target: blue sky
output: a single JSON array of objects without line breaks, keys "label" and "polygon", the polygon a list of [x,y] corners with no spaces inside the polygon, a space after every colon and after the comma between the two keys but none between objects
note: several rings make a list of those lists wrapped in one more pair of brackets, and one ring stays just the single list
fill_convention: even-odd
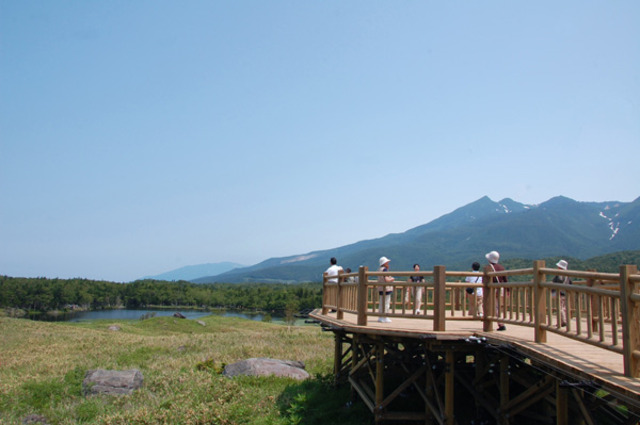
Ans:
[{"label": "blue sky", "polygon": [[271,258],[336,247],[419,226],[483,196],[537,204],[559,194],[581,201],[631,201],[640,196],[638,169],[640,141],[640,1],[439,2],[389,1],[24,1],[0,0],[0,274],[12,276],[82,277],[123,282],[193,264],[228,261],[249,265]]}]

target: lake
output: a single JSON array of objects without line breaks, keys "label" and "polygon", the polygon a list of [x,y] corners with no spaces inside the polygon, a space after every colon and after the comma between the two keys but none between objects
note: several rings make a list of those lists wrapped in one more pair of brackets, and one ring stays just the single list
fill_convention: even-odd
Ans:
[{"label": "lake", "polygon": [[[265,313],[227,310],[211,311],[185,310],[153,309],[115,309],[111,310],[82,311],[78,312],[64,312],[55,316],[45,315],[38,317],[29,317],[36,320],[57,321],[63,321],[76,322],[98,320],[139,320],[142,316],[153,314],[156,316],[173,316],[174,313],[179,312],[187,318],[192,320],[211,315],[216,315],[226,317],[236,317],[249,320],[260,321],[265,321]],[[272,314],[270,323],[285,324],[285,317]],[[305,319],[296,318],[294,325],[298,326],[305,325]]]}]

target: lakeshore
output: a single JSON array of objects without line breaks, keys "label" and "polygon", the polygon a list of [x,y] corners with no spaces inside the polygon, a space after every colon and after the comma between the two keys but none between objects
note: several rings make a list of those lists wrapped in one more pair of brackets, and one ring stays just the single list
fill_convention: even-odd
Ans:
[{"label": "lakeshore", "polygon": [[307,324],[306,316],[296,315],[288,321],[283,313],[248,310],[220,309],[208,309],[153,307],[146,309],[132,309],[122,308],[95,310],[76,309],[72,310],[58,310],[43,312],[31,312],[15,309],[5,309],[5,315],[11,317],[50,322],[76,322],[100,320],[142,320],[154,317],[172,316],[178,313],[189,319],[195,320],[209,315],[227,317],[233,317],[255,321],[302,326]]}]

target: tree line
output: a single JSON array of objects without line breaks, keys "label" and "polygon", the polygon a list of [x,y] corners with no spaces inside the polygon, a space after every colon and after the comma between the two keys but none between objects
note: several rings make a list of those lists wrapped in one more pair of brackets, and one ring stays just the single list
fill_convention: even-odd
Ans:
[{"label": "tree line", "polygon": [[[122,307],[133,308],[141,308],[153,306],[166,307],[195,307],[245,309],[267,311],[306,310],[320,307],[322,300],[322,283],[303,283],[295,284],[273,283],[221,284],[196,284],[186,281],[171,282],[155,280],[140,280],[130,283],[118,283],[77,278],[73,279],[25,278],[10,277],[0,275],[0,308],[15,308],[37,311],[63,310],[75,306],[91,310]],[[640,264],[640,251],[622,251],[586,260],[564,257],[569,263],[571,269],[584,270],[593,270],[616,273],[620,264]],[[507,259],[502,264],[508,269],[530,268],[533,262],[527,259]],[[548,267],[554,267],[555,263],[560,257],[544,258]],[[463,270],[467,267],[458,267],[451,270]]]},{"label": "tree line", "polygon": [[78,307],[93,310],[123,307],[131,308],[160,307],[177,307],[246,309],[266,311],[304,310],[321,307],[322,299],[322,287],[320,283],[281,284],[196,284],[185,281],[172,282],[153,280],[141,280],[130,283],[118,283],[77,278],[77,279],[21,278],[0,276],[0,307],[39,311],[64,310]]}]

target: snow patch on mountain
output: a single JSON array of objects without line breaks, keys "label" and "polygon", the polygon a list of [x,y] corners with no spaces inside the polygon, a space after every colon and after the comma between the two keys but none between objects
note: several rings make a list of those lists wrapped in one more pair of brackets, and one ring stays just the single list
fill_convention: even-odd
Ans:
[{"label": "snow patch on mountain", "polygon": [[317,256],[317,254],[313,254],[309,255],[304,255],[296,257],[286,260],[281,261],[281,264],[285,264],[290,263],[304,261],[313,258]]},{"label": "snow patch on mountain", "polygon": [[[614,222],[613,218],[611,218],[606,215],[601,211],[599,214],[599,216],[607,220],[608,220],[608,226],[612,232],[610,237],[609,240],[613,240],[618,233],[620,228],[620,222]],[[610,208],[611,207],[607,206],[603,209],[606,211],[610,209]],[[619,216],[618,212],[614,216],[614,218]]]}]

